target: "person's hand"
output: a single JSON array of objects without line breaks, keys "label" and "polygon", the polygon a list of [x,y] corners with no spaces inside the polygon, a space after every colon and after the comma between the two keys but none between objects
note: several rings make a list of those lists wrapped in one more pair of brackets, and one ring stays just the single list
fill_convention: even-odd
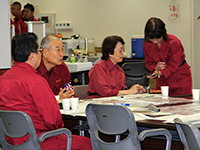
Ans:
[{"label": "person's hand", "polygon": [[149,75],[147,75],[147,78],[152,79],[159,77],[158,76],[158,71],[154,71],[153,74]]},{"label": "person's hand", "polygon": [[153,74],[149,75],[147,75],[147,78],[152,79],[157,78],[158,77],[159,79],[162,74],[161,71],[154,71]]},{"label": "person's hand", "polygon": [[166,67],[167,66],[165,62],[158,62],[156,67],[155,70],[155,71],[159,71],[165,69]]},{"label": "person's hand", "polygon": [[60,100],[65,98],[69,98],[73,97],[75,93],[72,89],[68,89],[65,93],[63,92],[67,89],[65,88],[60,88],[60,91],[58,95],[59,95],[59,98]]},{"label": "person's hand", "polygon": [[146,92],[146,91],[143,86],[139,85],[140,84],[136,84],[132,86],[129,90],[129,94],[135,94],[139,93],[140,94],[144,92]]}]

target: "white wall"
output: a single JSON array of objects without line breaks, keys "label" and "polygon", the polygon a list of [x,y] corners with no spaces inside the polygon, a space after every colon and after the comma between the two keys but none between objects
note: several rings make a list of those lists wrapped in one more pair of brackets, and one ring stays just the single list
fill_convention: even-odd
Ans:
[{"label": "white wall", "polygon": [[191,43],[194,45],[194,52],[192,57],[193,59],[193,68],[196,68],[193,71],[193,79],[194,83],[193,81],[194,86],[192,87],[199,88],[200,88],[200,80],[199,75],[200,77],[200,71],[199,67],[200,63],[200,18],[198,21],[197,19],[200,15],[200,11],[199,7],[200,5],[200,1],[198,0],[193,0],[193,16],[192,20],[193,26],[193,41],[195,42]]},{"label": "white wall", "polygon": [[[191,67],[193,75],[193,81],[195,78],[195,87],[200,88],[200,82],[198,78],[199,71],[198,70],[198,65],[200,60],[198,56],[200,30],[199,27],[200,19],[198,22],[196,19],[200,13],[199,5],[200,1],[198,0],[180,0],[181,6],[181,23],[172,23],[168,21],[168,8],[169,0],[101,0],[47,0],[29,0],[29,2],[35,5],[39,5],[39,13],[56,13],[56,22],[73,22],[73,30],[58,30],[56,31],[62,33],[64,37],[69,37],[74,34],[80,34],[83,38],[88,37],[88,38],[92,37],[95,38],[95,46],[100,47],[103,40],[106,36],[115,34],[119,35],[123,37],[126,43],[126,52],[129,53],[131,52],[131,35],[136,35],[140,34],[143,35],[145,23],[150,17],[155,16],[161,18],[166,24],[168,33],[174,34],[176,36],[180,39],[185,49],[186,59]],[[23,5],[27,3],[27,1],[23,0],[19,0]]]},{"label": "white wall", "polygon": [[59,1],[51,0],[46,1],[36,0],[30,0],[35,5],[39,5],[39,13],[56,13],[56,22],[68,22],[72,21],[73,25],[73,30],[57,30],[62,33],[64,37],[69,37],[74,34],[79,34],[83,37],[91,37],[95,38],[95,46],[100,47],[103,40],[106,36],[115,34],[119,35],[123,37],[126,43],[126,52],[129,53],[131,52],[131,35],[143,34],[145,24],[148,19],[153,16],[160,17],[167,24],[167,28],[168,32],[173,34],[180,38],[185,48],[187,60],[191,66],[191,46],[190,37],[191,33],[190,28],[190,18],[191,14],[190,9],[190,0],[181,0],[181,23],[170,23],[168,20],[168,0],[103,0],[57,0]]},{"label": "white wall", "polygon": [[[2,68],[6,69],[11,67],[11,58],[10,41],[10,19],[9,14],[10,10],[9,9],[9,5],[10,5],[8,0],[1,0],[0,9],[0,16],[1,20],[0,27],[0,68]],[[7,12],[9,13],[4,13]]]}]

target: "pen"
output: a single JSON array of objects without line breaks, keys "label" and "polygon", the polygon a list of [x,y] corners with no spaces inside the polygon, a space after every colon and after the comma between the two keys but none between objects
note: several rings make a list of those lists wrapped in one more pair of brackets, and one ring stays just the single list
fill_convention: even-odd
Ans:
[{"label": "pen", "polygon": [[156,111],[154,112],[159,112],[161,110],[159,108],[152,104],[149,104],[148,106],[149,110]]},{"label": "pen", "polygon": [[126,103],[115,103],[115,105],[119,105],[126,106],[130,106],[130,104]]}]

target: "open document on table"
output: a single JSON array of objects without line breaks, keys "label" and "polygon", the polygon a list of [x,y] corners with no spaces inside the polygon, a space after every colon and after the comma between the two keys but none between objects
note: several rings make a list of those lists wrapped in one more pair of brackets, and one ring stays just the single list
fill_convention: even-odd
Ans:
[{"label": "open document on table", "polygon": [[[196,123],[200,122],[200,103],[194,102],[194,100],[186,98],[170,97],[162,97],[161,94],[149,94],[145,93],[147,94],[140,94],[121,96],[117,96],[101,98],[81,100],[79,102],[78,109],[65,111],[66,110],[61,110],[62,115],[63,114],[77,116],[86,116],[85,113],[85,109],[88,104],[91,103],[105,104],[105,105],[109,104],[116,105],[122,105],[126,106],[134,113],[135,119],[136,121],[148,119],[159,120],[165,121],[167,123],[174,123],[173,119],[178,117],[184,121],[193,121],[191,122]],[[148,104],[152,104],[158,107],[162,111],[158,112],[150,111],[148,108]]]}]

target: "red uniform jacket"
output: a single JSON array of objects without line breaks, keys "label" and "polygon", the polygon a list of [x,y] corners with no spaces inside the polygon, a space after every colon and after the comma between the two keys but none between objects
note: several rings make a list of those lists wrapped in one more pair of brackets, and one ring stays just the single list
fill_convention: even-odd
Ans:
[{"label": "red uniform jacket", "polygon": [[63,88],[64,86],[64,84],[69,83],[71,80],[71,75],[68,69],[68,68],[64,62],[63,61],[61,65],[58,65],[52,68],[53,69],[49,72],[46,68],[42,60],[41,59],[41,63],[38,69],[37,70],[42,76],[43,77],[46,79],[49,84],[50,87],[55,95],[59,95],[58,94],[60,90],[60,88]]},{"label": "red uniform jacket", "polygon": [[[40,21],[38,19],[34,18],[34,15],[32,19],[32,20],[27,20],[29,21]],[[28,21],[24,19],[26,18],[22,17],[22,21],[25,22],[23,21]],[[27,25],[26,27],[26,33],[28,30]]]},{"label": "red uniform jacket", "polygon": [[114,96],[118,95],[119,91],[127,88],[126,85],[126,77],[124,72],[122,68],[116,64],[116,66],[108,57],[108,60],[101,60],[95,64],[93,68],[89,71],[89,85],[88,94],[89,94],[88,98],[97,97],[105,97]]},{"label": "red uniform jacket", "polygon": [[[4,110],[23,111],[27,113],[32,119],[38,136],[44,132],[64,127],[61,114],[59,108],[57,101],[46,80],[42,77],[39,74],[33,67],[26,63],[22,62],[14,62],[14,66],[3,75],[0,80],[0,109]],[[66,150],[67,139],[65,135],[60,135],[50,138],[46,139],[43,143],[41,143],[42,150],[55,150],[57,149],[62,150]],[[72,150],[91,150],[91,143],[89,138],[72,135]],[[27,140],[28,136],[18,139],[8,139],[10,144],[19,144]]]},{"label": "red uniform jacket", "polygon": [[144,43],[143,45],[143,49],[145,56],[145,63],[147,70],[148,68],[151,73],[153,73],[158,62],[165,62],[167,66],[165,69],[161,70],[162,76],[159,78],[157,78],[157,89],[160,89],[160,86],[164,85],[168,85],[170,91],[169,95],[171,96],[178,95],[183,95],[192,94],[191,87],[192,89],[192,79],[191,75],[190,66],[185,62],[185,58],[184,49],[179,39],[172,35],[168,34],[168,41],[165,41],[163,38],[160,48],[155,44],[151,42]]},{"label": "red uniform jacket", "polygon": [[23,15],[22,13],[19,17],[15,17],[14,20],[14,21],[15,22],[11,23],[15,25],[15,35],[22,33],[28,32],[27,31],[27,29],[25,24],[23,20],[22,19]]},{"label": "red uniform jacket", "polygon": [[[9,70],[1,77],[0,82],[0,109],[5,110],[23,111],[27,113],[32,119],[37,132],[38,136],[42,133],[48,131],[60,128],[64,126],[58,105],[54,95],[45,79],[41,77],[33,67],[26,63],[15,62],[13,67]],[[49,143],[47,139],[47,143],[43,143],[40,145],[45,147],[52,142],[50,139]],[[15,139],[14,141],[10,141],[16,144],[21,143],[21,140]],[[66,137],[59,136],[66,142]],[[54,148],[60,147],[57,144]],[[63,144],[63,147],[66,147],[66,144]],[[57,143],[52,141],[55,145]],[[52,138],[52,140],[55,139],[57,138]]]}]

